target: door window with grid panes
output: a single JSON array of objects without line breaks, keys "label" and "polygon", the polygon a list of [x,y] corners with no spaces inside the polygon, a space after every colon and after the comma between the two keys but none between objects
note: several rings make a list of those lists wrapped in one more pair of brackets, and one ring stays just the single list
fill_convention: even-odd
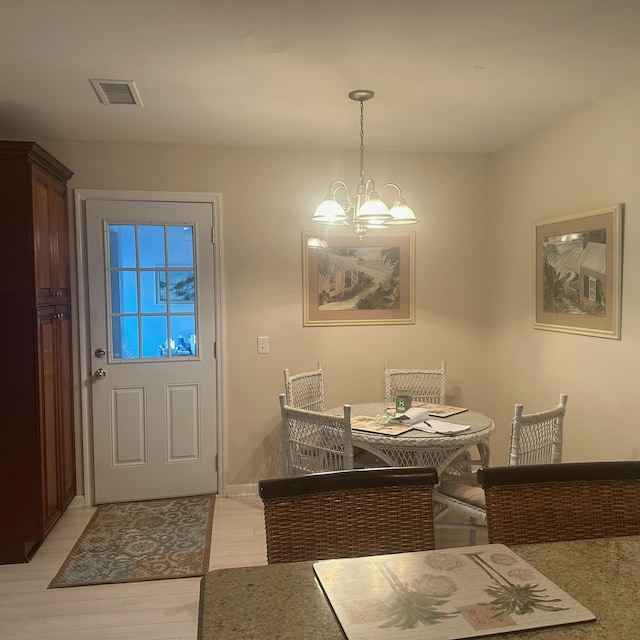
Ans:
[{"label": "door window with grid panes", "polygon": [[107,224],[108,288],[109,353],[111,361],[128,361],[156,359],[197,358],[197,273],[194,249],[194,225],[130,224]]}]

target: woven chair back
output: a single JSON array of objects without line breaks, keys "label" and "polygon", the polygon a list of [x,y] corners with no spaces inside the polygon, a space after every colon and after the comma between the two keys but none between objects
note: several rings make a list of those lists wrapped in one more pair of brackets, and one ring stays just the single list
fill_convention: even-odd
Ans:
[{"label": "woven chair back", "polygon": [[523,544],[633,535],[640,535],[640,461],[622,462],[606,462],[559,464],[489,468],[478,470],[478,479],[485,492],[489,543]]},{"label": "woven chair back", "polygon": [[516,404],[512,424],[509,458],[509,465],[534,465],[556,463],[562,462],[563,426],[568,395],[562,393],[558,404],[550,410],[528,414],[523,414],[523,404]]},{"label": "woven chair back", "polygon": [[429,550],[435,547],[433,519],[432,489],[437,480],[436,468],[391,468],[364,469],[267,480],[259,482],[259,490],[264,506],[264,510],[268,564]]},{"label": "woven chair back", "polygon": [[284,465],[284,474],[295,475],[347,469],[353,469],[354,463],[351,423],[351,405],[344,405],[342,416],[331,415],[287,406],[285,394],[279,395],[283,428],[282,436]]},{"label": "woven chair back", "polygon": [[290,375],[288,368],[283,370],[286,404],[289,406],[310,411],[325,412],[324,380],[322,367],[320,361],[317,364],[317,370]]},{"label": "woven chair back", "polygon": [[393,369],[388,367],[388,363],[384,362],[385,403],[394,404],[397,392],[408,392],[414,402],[421,402],[439,404],[445,404],[445,383],[446,363],[442,360],[440,369]]}]

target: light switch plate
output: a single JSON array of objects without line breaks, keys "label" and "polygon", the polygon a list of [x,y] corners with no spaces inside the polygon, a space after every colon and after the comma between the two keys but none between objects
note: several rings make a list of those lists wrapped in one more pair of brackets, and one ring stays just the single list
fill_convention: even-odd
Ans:
[{"label": "light switch plate", "polygon": [[269,354],[269,336],[259,336],[257,339],[257,354]]}]

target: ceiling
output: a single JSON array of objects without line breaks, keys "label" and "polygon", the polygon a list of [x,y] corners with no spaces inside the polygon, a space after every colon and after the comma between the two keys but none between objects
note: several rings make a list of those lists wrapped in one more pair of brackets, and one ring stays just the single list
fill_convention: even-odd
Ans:
[{"label": "ceiling", "polygon": [[[359,105],[346,97],[350,89],[374,89],[376,98],[365,104],[365,144],[368,149],[447,152],[488,152],[501,148],[590,101],[640,77],[640,0],[0,0],[0,139],[127,141],[316,149],[357,149],[359,144]],[[88,79],[134,80],[145,106],[102,105]]]}]

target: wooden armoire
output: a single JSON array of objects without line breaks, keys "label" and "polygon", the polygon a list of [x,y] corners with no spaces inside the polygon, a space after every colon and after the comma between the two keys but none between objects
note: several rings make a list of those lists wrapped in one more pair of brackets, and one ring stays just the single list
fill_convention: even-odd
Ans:
[{"label": "wooden armoire", "polygon": [[71,309],[69,235],[67,183],[73,173],[35,142],[0,142],[0,267],[4,275],[0,282],[0,342],[4,356],[4,373],[0,389],[0,532],[0,564],[24,562],[30,559],[75,495],[75,472],[71,338]]}]

